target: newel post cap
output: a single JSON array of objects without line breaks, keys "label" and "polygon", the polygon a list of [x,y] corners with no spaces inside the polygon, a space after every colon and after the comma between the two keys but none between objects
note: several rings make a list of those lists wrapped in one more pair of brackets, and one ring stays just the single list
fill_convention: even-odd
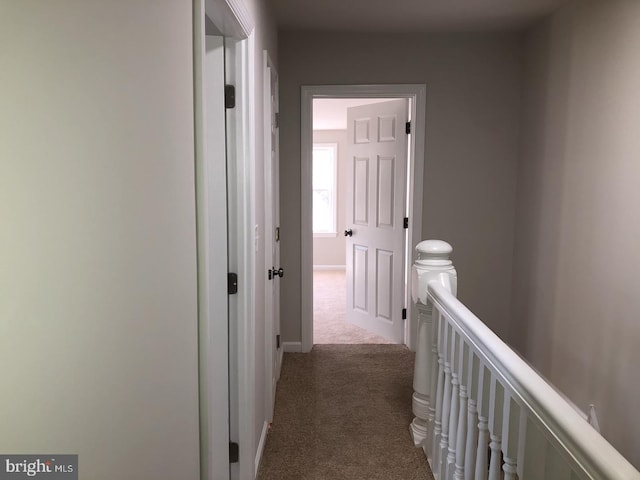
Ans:
[{"label": "newel post cap", "polygon": [[450,290],[455,296],[457,289],[457,274],[450,258],[453,249],[451,245],[445,241],[432,239],[422,241],[415,246],[418,256],[412,267],[412,274],[411,291],[413,301],[417,304],[427,305],[427,286],[430,281],[435,280],[440,282],[444,282],[446,277],[446,284],[449,285]]},{"label": "newel post cap", "polygon": [[418,253],[418,259],[423,260],[431,259],[436,260],[449,260],[451,254],[453,250],[452,246],[445,241],[431,239],[422,241],[415,246],[416,250]]}]

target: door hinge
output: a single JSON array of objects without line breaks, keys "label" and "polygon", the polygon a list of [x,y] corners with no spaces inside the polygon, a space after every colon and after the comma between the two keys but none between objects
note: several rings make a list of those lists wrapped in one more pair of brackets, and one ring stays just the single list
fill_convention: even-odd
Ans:
[{"label": "door hinge", "polygon": [[404,229],[408,229],[409,225],[409,221],[408,217],[404,217],[403,223],[403,227]]},{"label": "door hinge", "polygon": [[235,442],[229,442],[229,463],[238,463],[239,461],[239,444]]},{"label": "door hinge", "polygon": [[402,310],[402,319],[405,320],[406,320],[407,316],[407,310],[408,309],[404,308]]},{"label": "door hinge", "polygon": [[274,120],[275,128],[278,129],[280,125],[280,116],[279,112],[276,112],[274,116]]},{"label": "door hinge", "polygon": [[280,241],[280,227],[276,227],[275,230],[275,241],[278,242]]},{"label": "door hinge", "polygon": [[411,132],[411,122],[406,122],[405,127],[405,132],[406,134],[410,134]]},{"label": "door hinge", "polygon": [[235,273],[230,272],[229,274],[228,272],[228,294],[237,294],[238,290],[238,275]]},{"label": "door hinge", "polygon": [[234,85],[225,85],[224,91],[225,109],[231,109],[235,108],[236,102],[236,94]]},{"label": "door hinge", "polygon": [[276,334],[276,348],[279,349],[281,345],[281,337],[279,333],[277,336]]}]

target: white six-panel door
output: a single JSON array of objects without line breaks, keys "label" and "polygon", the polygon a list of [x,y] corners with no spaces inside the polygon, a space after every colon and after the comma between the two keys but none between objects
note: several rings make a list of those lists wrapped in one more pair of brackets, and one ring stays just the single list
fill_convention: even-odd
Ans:
[{"label": "white six-panel door", "polygon": [[387,102],[350,108],[347,113],[349,153],[347,207],[345,234],[351,232],[346,238],[347,303],[346,310],[347,321],[397,343],[402,343],[404,334],[402,315],[404,304],[404,270],[403,266],[404,218],[406,199],[407,137],[405,127],[408,117],[408,102],[405,98]]},{"label": "white six-panel door", "polygon": [[266,346],[266,374],[270,382],[267,388],[267,415],[269,423],[273,418],[273,414],[275,402],[276,385],[279,378],[283,352],[282,346],[279,341],[280,333],[280,276],[273,273],[280,271],[279,214],[279,134],[277,118],[278,112],[278,80],[277,75],[265,50],[263,58],[264,72],[265,144],[266,148],[265,181],[265,257],[267,277],[265,298]]}]

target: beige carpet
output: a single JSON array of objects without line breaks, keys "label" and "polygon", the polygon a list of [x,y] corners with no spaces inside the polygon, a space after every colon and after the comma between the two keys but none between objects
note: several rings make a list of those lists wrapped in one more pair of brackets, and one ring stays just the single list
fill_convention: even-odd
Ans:
[{"label": "beige carpet", "polygon": [[432,478],[423,451],[414,447],[409,434],[409,425],[412,419],[411,403],[414,354],[401,345],[316,345],[310,354],[286,353],[278,386],[274,420],[269,432],[258,476],[259,480],[427,480]]},{"label": "beige carpet", "polygon": [[313,324],[313,332],[314,344],[384,344],[393,343],[384,338],[369,332],[359,327],[347,323],[345,319],[346,301],[345,271],[337,270],[329,271],[314,271],[313,276],[314,313]]}]

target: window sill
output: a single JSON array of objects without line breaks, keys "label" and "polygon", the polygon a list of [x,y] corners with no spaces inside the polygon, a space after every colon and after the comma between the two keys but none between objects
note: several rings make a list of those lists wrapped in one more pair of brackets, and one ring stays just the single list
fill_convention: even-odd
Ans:
[{"label": "window sill", "polygon": [[337,232],[314,232],[313,235],[314,238],[333,238],[337,237]]}]

